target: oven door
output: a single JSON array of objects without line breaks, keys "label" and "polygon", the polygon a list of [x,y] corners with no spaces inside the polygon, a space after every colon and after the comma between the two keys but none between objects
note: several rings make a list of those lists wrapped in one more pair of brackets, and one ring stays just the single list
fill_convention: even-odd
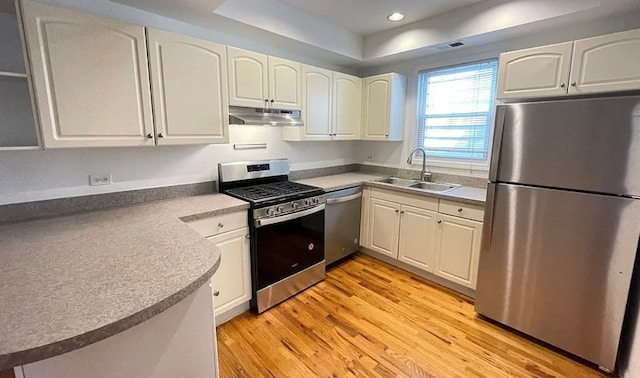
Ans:
[{"label": "oven door", "polygon": [[265,219],[259,219],[255,221],[255,243],[256,249],[255,254],[257,266],[257,291],[313,266],[324,260],[324,232],[325,204],[313,208],[277,217]]}]

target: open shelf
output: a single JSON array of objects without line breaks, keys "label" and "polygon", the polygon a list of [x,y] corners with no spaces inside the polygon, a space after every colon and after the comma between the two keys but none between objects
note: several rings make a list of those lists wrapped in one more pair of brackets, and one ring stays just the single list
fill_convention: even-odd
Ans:
[{"label": "open shelf", "polygon": [[27,74],[25,73],[21,73],[4,71],[0,71],[0,76],[5,77],[23,78],[27,78]]}]

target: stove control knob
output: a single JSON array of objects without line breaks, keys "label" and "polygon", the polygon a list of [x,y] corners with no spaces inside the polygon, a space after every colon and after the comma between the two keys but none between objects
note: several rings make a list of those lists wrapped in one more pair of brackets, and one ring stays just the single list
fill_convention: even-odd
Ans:
[{"label": "stove control knob", "polygon": [[292,202],[291,205],[294,210],[298,208],[299,204],[296,202]]},{"label": "stove control knob", "polygon": [[269,208],[268,210],[267,208],[267,215],[270,216],[274,215],[274,210],[273,208]]},{"label": "stove control knob", "polygon": [[276,213],[280,213],[284,210],[282,206],[278,206],[276,209]]},{"label": "stove control knob", "polygon": [[304,201],[304,205],[307,206],[311,205],[311,203],[312,203],[310,199],[305,199]]},{"label": "stove control knob", "polygon": [[313,198],[312,201],[313,204],[318,204],[319,201],[318,198]]}]

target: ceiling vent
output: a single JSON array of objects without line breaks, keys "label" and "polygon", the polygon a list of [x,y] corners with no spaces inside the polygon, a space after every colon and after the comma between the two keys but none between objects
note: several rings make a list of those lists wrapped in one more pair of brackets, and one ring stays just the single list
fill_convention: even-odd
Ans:
[{"label": "ceiling vent", "polygon": [[450,43],[436,46],[434,47],[438,50],[448,50],[453,48],[457,48],[466,45],[461,41],[457,41]]}]

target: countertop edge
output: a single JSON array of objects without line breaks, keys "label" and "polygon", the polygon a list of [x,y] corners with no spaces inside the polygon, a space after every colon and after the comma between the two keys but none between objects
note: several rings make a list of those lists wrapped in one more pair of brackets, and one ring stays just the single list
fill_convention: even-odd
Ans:
[{"label": "countertop edge", "polygon": [[194,292],[208,282],[219,267],[221,262],[220,254],[215,264],[202,275],[179,291],[148,307],[126,317],[104,326],[76,336],[50,344],[44,345],[29,349],[0,356],[0,370],[35,362],[54,357],[98,342],[107,338],[123,332],[161,313],[170,308]]},{"label": "countertop edge", "polygon": [[249,203],[244,203],[244,204],[228,207],[207,212],[200,213],[181,217],[179,217],[180,220],[186,223],[215,216],[220,215],[228,214],[240,211],[249,209],[250,207]]},{"label": "countertop edge", "polygon": [[[477,200],[472,198],[464,197],[457,196],[452,193],[438,193],[422,191],[414,189],[409,188],[405,188],[393,185],[386,184],[373,181],[368,181],[363,184],[365,186],[393,191],[422,196],[447,200],[473,205],[483,206],[487,205],[485,200]],[[482,187],[477,189],[483,189]],[[454,189],[452,192],[456,191]]]}]

